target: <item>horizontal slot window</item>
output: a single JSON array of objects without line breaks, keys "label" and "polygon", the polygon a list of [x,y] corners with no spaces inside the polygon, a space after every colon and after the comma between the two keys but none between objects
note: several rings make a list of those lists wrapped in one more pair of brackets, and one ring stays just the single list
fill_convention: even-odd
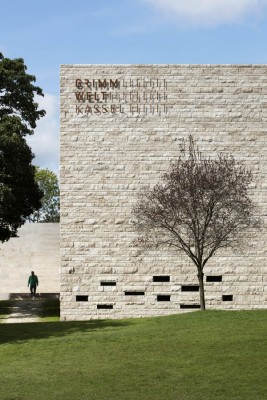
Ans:
[{"label": "horizontal slot window", "polygon": [[163,301],[163,302],[166,301],[170,301],[171,296],[169,295],[157,295],[157,301],[160,301],[158,302]]},{"label": "horizontal slot window", "polygon": [[199,290],[199,286],[197,285],[182,285],[181,289],[183,293],[184,292],[198,292]]},{"label": "horizontal slot window", "polygon": [[200,305],[196,304],[180,304],[180,309],[200,309]]},{"label": "horizontal slot window", "polygon": [[145,295],[145,292],[143,291],[125,291],[125,295],[128,296],[141,296]]},{"label": "horizontal slot window", "polygon": [[161,276],[153,276],[153,282],[170,282],[170,276],[166,276],[165,275]]},{"label": "horizontal slot window", "polygon": [[233,295],[222,295],[222,301],[233,301]]},{"label": "horizontal slot window", "polygon": [[113,305],[109,304],[98,304],[97,307],[97,309],[113,309]]},{"label": "horizontal slot window", "polygon": [[77,295],[76,297],[76,301],[79,302],[87,302],[88,300],[88,295]]},{"label": "horizontal slot window", "polygon": [[220,275],[218,276],[206,276],[206,282],[222,282],[222,276]]},{"label": "horizontal slot window", "polygon": [[101,286],[116,286],[116,282],[114,281],[102,281],[100,282]]}]

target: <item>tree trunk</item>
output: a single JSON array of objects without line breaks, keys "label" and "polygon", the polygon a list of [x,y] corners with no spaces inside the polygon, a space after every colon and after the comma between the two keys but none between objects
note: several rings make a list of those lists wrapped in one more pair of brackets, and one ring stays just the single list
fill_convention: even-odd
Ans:
[{"label": "tree trunk", "polygon": [[200,306],[201,310],[205,310],[206,309],[205,305],[205,301],[204,284],[204,274],[200,268],[198,271],[199,288],[200,300]]}]

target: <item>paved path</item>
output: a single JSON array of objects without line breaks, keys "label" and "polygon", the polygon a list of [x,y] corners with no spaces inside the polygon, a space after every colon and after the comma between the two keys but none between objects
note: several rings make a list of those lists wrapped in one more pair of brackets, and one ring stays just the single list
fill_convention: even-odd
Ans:
[{"label": "paved path", "polygon": [[41,314],[42,307],[44,300],[40,299],[29,299],[25,300],[19,300],[15,301],[14,305],[11,310],[11,312],[7,317],[2,320],[2,323],[19,323],[38,322],[39,318]]}]

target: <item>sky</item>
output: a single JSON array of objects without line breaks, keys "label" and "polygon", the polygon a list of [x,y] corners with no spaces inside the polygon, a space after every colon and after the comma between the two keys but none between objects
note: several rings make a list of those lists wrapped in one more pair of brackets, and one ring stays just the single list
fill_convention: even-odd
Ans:
[{"label": "sky", "polygon": [[43,89],[44,97],[37,100],[41,108],[46,109],[46,116],[40,120],[33,136],[29,138],[28,142],[36,156],[33,163],[58,173],[59,169],[59,72],[61,64],[267,64],[267,0],[47,0],[0,0],[0,51],[8,58],[23,58],[29,73],[35,75],[37,85]]}]

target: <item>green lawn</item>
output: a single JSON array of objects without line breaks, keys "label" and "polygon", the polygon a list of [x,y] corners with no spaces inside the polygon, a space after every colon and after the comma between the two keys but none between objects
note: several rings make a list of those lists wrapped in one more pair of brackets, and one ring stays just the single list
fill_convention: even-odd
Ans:
[{"label": "green lawn", "polygon": [[0,400],[93,400],[132,400],[155,400],[159,399],[174,400],[207,400],[211,399],[230,400],[236,399],[245,400],[267,400],[267,379],[266,375],[267,359],[267,311],[211,311],[199,312],[156,318],[78,322],[48,322],[24,324],[0,324]]}]

